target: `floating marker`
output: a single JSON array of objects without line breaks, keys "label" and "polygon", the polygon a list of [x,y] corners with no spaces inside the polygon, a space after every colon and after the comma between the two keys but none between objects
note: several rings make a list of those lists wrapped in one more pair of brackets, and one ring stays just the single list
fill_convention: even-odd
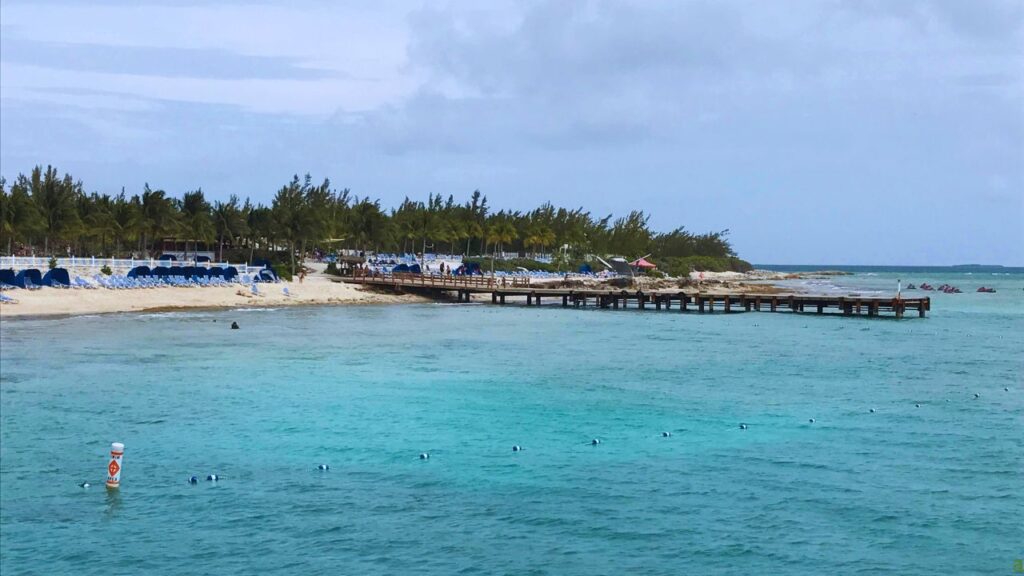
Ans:
[{"label": "floating marker", "polygon": [[234,330],[235,329],[239,329],[239,327],[238,323],[233,321],[230,328]]},{"label": "floating marker", "polygon": [[198,483],[198,479],[197,476],[193,475],[191,476],[190,476],[187,482],[193,485]]},{"label": "floating marker", "polygon": [[746,430],[748,427],[748,425],[741,423],[739,426],[741,430]]},{"label": "floating marker", "polygon": [[1004,387],[1004,391],[1008,391],[1007,392],[1009,391],[1008,387]]},{"label": "floating marker", "polygon": [[980,396],[980,394],[979,393],[975,393],[974,396],[974,398],[979,398]]},{"label": "floating marker", "polygon": [[663,431],[662,433],[662,437],[670,437],[671,435],[671,433],[667,431]]},{"label": "floating marker", "polygon": [[111,444],[110,459],[107,470],[106,488],[119,488],[120,479],[122,468],[122,460],[124,449],[124,443],[115,442]]},{"label": "floating marker", "polygon": [[815,419],[814,418],[810,418],[809,421],[809,423],[815,423]]},{"label": "floating marker", "polygon": [[88,482],[83,482],[79,484],[79,487],[84,488],[88,488],[90,487],[90,483]]},{"label": "floating marker", "polygon": [[918,402],[916,405],[915,403],[915,407],[920,408],[920,404]]},{"label": "floating marker", "polygon": [[428,453],[421,453],[418,457],[422,460],[430,459],[428,458],[430,457]]},{"label": "floating marker", "polygon": [[512,450],[512,451],[517,452],[522,450],[521,446],[517,445],[513,445]]},{"label": "floating marker", "polygon": [[323,471],[328,471],[329,469],[329,465],[325,464],[319,464],[317,468],[318,470]]},{"label": "floating marker", "polygon": [[598,445],[602,442],[600,440],[595,438],[591,441],[591,445]]},{"label": "floating marker", "polygon": [[208,481],[215,482],[219,480],[219,476],[215,474],[211,474],[206,477],[207,482]]},{"label": "floating marker", "polygon": [[875,409],[873,408],[872,408],[868,411],[871,413],[875,413]]}]

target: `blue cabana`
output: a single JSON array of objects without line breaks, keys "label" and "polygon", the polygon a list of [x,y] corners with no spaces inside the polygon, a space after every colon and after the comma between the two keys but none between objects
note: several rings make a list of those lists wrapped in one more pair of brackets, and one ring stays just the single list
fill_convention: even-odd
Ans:
[{"label": "blue cabana", "polygon": [[194,260],[198,263],[206,262],[210,262],[211,258],[207,256],[203,255],[197,255]]},{"label": "blue cabana", "polygon": [[140,265],[130,270],[127,275],[128,278],[132,278],[147,277],[151,275],[151,271],[148,266]]},{"label": "blue cabana", "polygon": [[15,272],[11,269],[0,269],[0,284],[14,286],[16,277]]},{"label": "blue cabana", "polygon": [[238,276],[238,272],[237,268],[233,266],[228,266],[230,267],[225,268],[223,272],[224,279],[228,281],[232,280]]},{"label": "blue cabana", "polygon": [[180,275],[186,278],[191,278],[195,273],[195,268],[191,266],[185,266],[180,269]]},{"label": "blue cabana", "polygon": [[168,267],[168,275],[171,276],[184,277],[184,268],[180,266]]},{"label": "blue cabana", "polygon": [[586,263],[583,263],[579,268],[579,273],[584,274],[588,274],[592,273],[592,269],[590,265]]},{"label": "blue cabana", "polygon": [[259,272],[259,279],[264,282],[277,282],[278,280],[276,276],[272,270],[264,269]]},{"label": "blue cabana", "polygon": [[220,267],[215,267],[208,268],[207,272],[207,276],[212,278],[216,277],[219,278],[224,276],[224,269]]},{"label": "blue cabana", "polygon": [[390,271],[393,273],[408,273],[409,271],[409,266],[406,264],[400,264],[396,266]]},{"label": "blue cabana", "polygon": [[408,267],[408,272],[415,274],[420,274],[421,272],[421,268],[419,264],[413,264]]},{"label": "blue cabana", "polygon": [[252,261],[252,266],[257,266],[268,269],[273,267],[267,259],[257,258]]},{"label": "blue cabana", "polygon": [[193,276],[197,278],[203,278],[209,276],[209,271],[205,267],[201,267],[197,266],[197,267],[193,268]]},{"label": "blue cabana", "polygon": [[471,262],[465,265],[465,274],[470,275],[482,275],[480,264],[477,262]]},{"label": "blue cabana", "polygon": [[42,285],[54,287],[70,287],[70,278],[67,270],[63,268],[55,268],[48,271],[42,278]]},{"label": "blue cabana", "polygon": [[27,288],[31,286],[42,286],[42,275],[38,269],[26,269],[17,273],[14,280],[14,285],[23,288]]},{"label": "blue cabana", "polygon": [[158,259],[158,260],[165,261],[176,261],[177,259],[174,255],[170,254],[161,254]]},{"label": "blue cabana", "polygon": [[161,266],[152,269],[150,275],[163,278],[169,276],[171,272],[170,268]]}]

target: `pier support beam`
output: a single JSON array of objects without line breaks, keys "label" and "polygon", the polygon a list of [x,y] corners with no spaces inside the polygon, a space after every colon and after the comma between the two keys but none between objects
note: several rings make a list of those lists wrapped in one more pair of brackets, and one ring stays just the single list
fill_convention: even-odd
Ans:
[{"label": "pier support beam", "polygon": [[562,307],[566,307],[568,306],[568,302],[569,296],[567,295],[563,295],[562,298]]},{"label": "pier support beam", "polygon": [[727,313],[731,312],[731,298],[727,295],[724,300],[724,311]]},{"label": "pier support beam", "polygon": [[698,304],[698,309],[700,313],[704,313],[705,311],[705,306],[704,299],[700,296],[696,296],[697,306]]}]

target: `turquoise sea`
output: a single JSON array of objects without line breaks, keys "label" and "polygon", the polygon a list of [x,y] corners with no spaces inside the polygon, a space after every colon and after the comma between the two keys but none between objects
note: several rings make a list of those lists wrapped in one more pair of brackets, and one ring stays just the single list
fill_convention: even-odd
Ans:
[{"label": "turquoise sea", "polygon": [[[816,290],[893,291],[896,281],[956,284],[965,294],[933,294],[929,318],[872,319],[761,313],[701,314],[442,304],[113,315],[53,320],[2,321],[0,342],[0,571],[5,576],[24,574],[878,574],[1011,574],[1024,553],[1024,278],[1022,270],[987,272],[932,269],[915,272],[867,269],[850,276],[808,281]],[[121,489],[109,493],[103,486],[110,442],[126,444]],[[975,294],[979,285],[995,286],[997,294]]]}]

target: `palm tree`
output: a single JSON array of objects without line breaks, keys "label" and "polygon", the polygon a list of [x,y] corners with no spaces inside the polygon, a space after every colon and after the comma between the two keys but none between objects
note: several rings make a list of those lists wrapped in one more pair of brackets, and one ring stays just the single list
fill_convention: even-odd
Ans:
[{"label": "palm tree", "polygon": [[163,190],[152,191],[147,183],[144,188],[139,204],[137,229],[139,230],[141,247],[144,252],[149,252],[149,244],[147,240],[154,240],[162,234],[170,230],[174,223],[176,214],[173,201],[167,197]]},{"label": "palm tree", "polygon": [[9,193],[4,191],[6,180],[0,178],[0,236],[6,237],[7,254],[13,254],[13,242],[18,239],[27,240],[31,234],[40,232],[43,227],[42,218],[27,189],[21,179],[12,186]]},{"label": "palm tree", "polygon": [[232,194],[227,202],[215,201],[213,214],[215,231],[219,240],[218,260],[223,262],[223,251],[225,238],[233,243],[247,232],[247,224],[238,196]]},{"label": "palm tree", "polygon": [[57,170],[49,165],[43,174],[41,166],[36,166],[32,171],[30,180],[19,175],[19,183],[29,189],[33,201],[42,217],[44,240],[44,253],[49,254],[49,239],[59,239],[80,223],[76,207],[76,198],[81,189],[81,184],[73,182],[70,175],[66,174],[62,179],[58,177]]},{"label": "palm tree", "polygon": [[189,239],[193,241],[195,249],[200,241],[207,242],[212,239],[215,231],[210,214],[211,208],[201,189],[185,193],[180,203],[181,221],[182,228],[186,231],[185,250],[187,259]]}]

